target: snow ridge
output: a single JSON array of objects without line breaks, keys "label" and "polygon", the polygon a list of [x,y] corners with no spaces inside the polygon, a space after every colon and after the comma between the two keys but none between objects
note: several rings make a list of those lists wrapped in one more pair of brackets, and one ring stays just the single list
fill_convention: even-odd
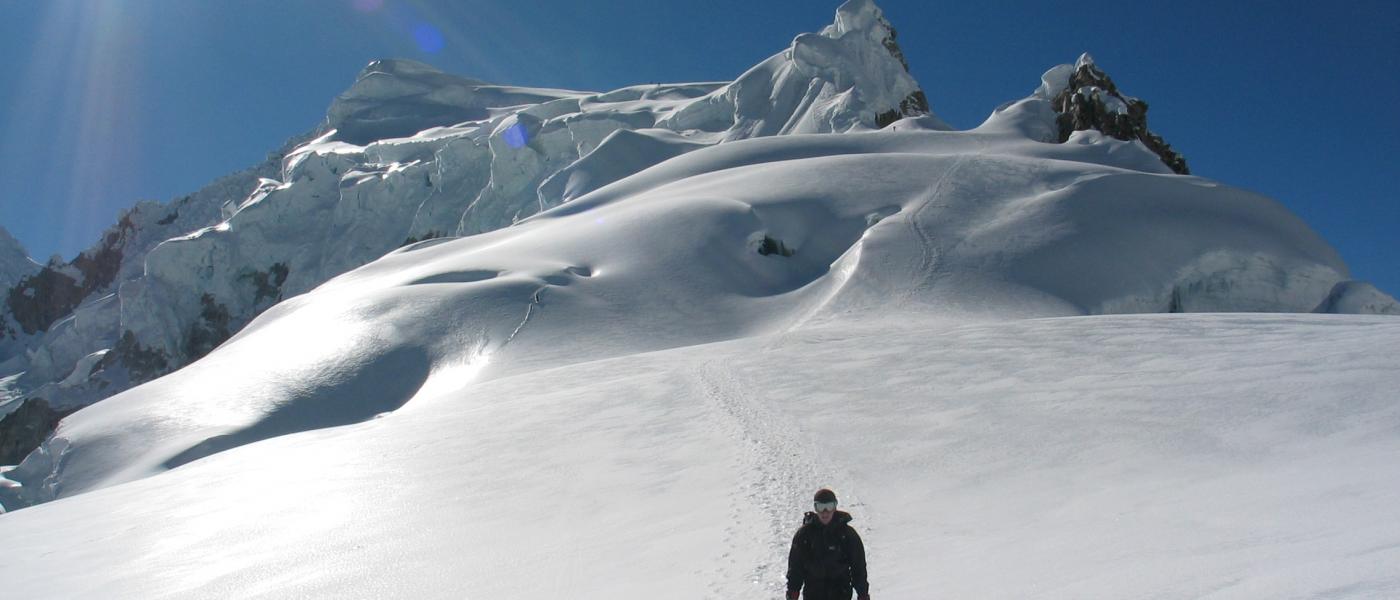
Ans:
[{"label": "snow ridge", "polygon": [[761,136],[873,130],[901,116],[927,114],[927,103],[904,67],[890,27],[872,2],[857,0],[838,8],[837,23],[816,34],[808,34],[732,82],[646,85],[599,93],[503,86],[447,74],[412,60],[382,60],[369,64],[328,109],[325,122],[309,136],[295,140],[254,169],[227,178],[168,206],[145,202],[123,216],[101,245],[51,277],[60,293],[32,293],[36,309],[6,312],[22,322],[0,348],[1,376],[21,373],[24,392],[64,407],[82,406],[190,363],[234,335],[263,310],[404,245],[435,238],[477,234],[504,227],[675,156],[715,144]]}]

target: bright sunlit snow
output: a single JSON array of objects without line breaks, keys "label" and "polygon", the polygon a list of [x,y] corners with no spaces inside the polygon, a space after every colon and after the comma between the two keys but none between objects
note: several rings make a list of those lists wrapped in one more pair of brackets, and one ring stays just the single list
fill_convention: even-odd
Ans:
[{"label": "bright sunlit snow", "polygon": [[1400,472],[1395,469],[1400,411],[1389,392],[1399,383],[1390,349],[1400,337],[1400,323],[1389,317],[1163,315],[1044,319],[961,325],[935,319],[880,319],[593,362],[475,385],[455,394],[413,401],[390,416],[347,427],[297,434],[233,450],[155,477],[0,517],[6,543],[5,582],[15,597],[330,597],[513,598],[778,597],[787,543],[814,486],[836,485],[868,544],[874,593],[883,598],[1288,597],[1328,596],[1385,597],[1400,591]]}]

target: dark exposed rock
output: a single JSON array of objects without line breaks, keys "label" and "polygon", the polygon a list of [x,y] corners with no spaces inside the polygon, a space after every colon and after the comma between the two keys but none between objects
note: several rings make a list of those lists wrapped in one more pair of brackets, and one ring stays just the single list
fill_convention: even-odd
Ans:
[{"label": "dark exposed rock", "polygon": [[[929,114],[930,110],[927,98],[922,90],[916,90],[901,101],[899,108],[886,111],[875,116],[877,128],[883,128],[895,122],[904,117],[915,117]],[[882,40],[882,44],[891,55],[898,60],[906,72],[910,71],[909,66],[904,54],[896,41],[897,37],[897,30],[881,17],[880,23],[888,33]]]},{"label": "dark exposed rock", "polygon": [[94,370],[102,370],[117,365],[125,368],[133,385],[146,382],[169,372],[170,368],[168,358],[162,350],[147,348],[140,345],[133,331],[126,330],[112,351],[106,354],[98,364],[94,366]]},{"label": "dark exposed rock", "polygon": [[206,293],[201,296],[202,309],[200,319],[191,326],[186,338],[185,354],[188,358],[188,362],[192,362],[206,355],[232,336],[229,327],[231,319],[230,313],[225,305],[217,303],[211,294]]},{"label": "dark exposed rock", "polygon": [[789,257],[793,255],[794,251],[786,246],[782,241],[773,238],[769,236],[765,236],[762,241],[757,250],[758,254],[766,256],[775,254],[780,256]]},{"label": "dark exposed rock", "polygon": [[281,300],[281,288],[288,276],[289,270],[285,263],[278,262],[272,265],[267,272],[256,271],[242,275],[239,277],[251,280],[254,287],[254,303],[259,304],[265,299],[270,299],[275,302]]},{"label": "dark exposed rock", "polygon": [[881,23],[889,34],[882,40],[882,44],[889,52],[894,57],[900,62],[906,72],[909,72],[909,66],[902,50],[898,45],[896,41],[897,37],[897,30],[882,18]]},{"label": "dark exposed rock", "polygon": [[901,101],[898,111],[893,109],[876,115],[876,123],[878,128],[883,128],[907,116],[921,116],[929,113],[929,107],[926,95],[921,90],[917,90]]},{"label": "dark exposed rock", "polygon": [[1121,94],[1109,76],[1099,69],[1086,54],[1079,61],[1064,90],[1051,101],[1058,114],[1059,142],[1065,143],[1073,132],[1093,129],[1123,141],[1138,140],[1158,156],[1176,174],[1190,174],[1185,159],[1160,137],[1149,130],[1147,124],[1147,102]]},{"label": "dark exposed rock", "polygon": [[900,110],[907,116],[914,116],[926,114],[930,111],[927,98],[925,94],[922,90],[916,90],[900,102]]},{"label": "dark exposed rock", "polygon": [[0,465],[16,465],[41,444],[54,430],[60,420],[73,412],[52,409],[45,400],[38,398],[29,398],[16,410],[0,419]]},{"label": "dark exposed rock", "polygon": [[76,308],[85,296],[83,288],[75,279],[56,269],[56,265],[48,265],[36,274],[23,278],[7,295],[7,305],[14,319],[24,333],[31,334],[46,330],[50,325]]},{"label": "dark exposed rock", "polygon": [[[126,240],[136,229],[128,213],[122,216],[117,225],[106,233],[97,248],[83,252],[68,265],[54,264],[47,265],[38,273],[23,279],[9,291],[6,302],[15,320],[27,335],[46,330],[59,319],[69,314],[88,296],[109,286],[116,278],[123,256],[122,248]],[[81,275],[81,280],[75,279],[70,273],[74,271]]]},{"label": "dark exposed rock", "polygon": [[406,246],[424,241],[445,237],[446,233],[438,231],[429,231],[422,236],[421,238],[416,236],[410,236],[402,243],[400,247]]},{"label": "dark exposed rock", "polygon": [[1185,312],[1180,288],[1174,286],[1171,293],[1168,307],[1166,312],[1171,313],[1184,313]]}]

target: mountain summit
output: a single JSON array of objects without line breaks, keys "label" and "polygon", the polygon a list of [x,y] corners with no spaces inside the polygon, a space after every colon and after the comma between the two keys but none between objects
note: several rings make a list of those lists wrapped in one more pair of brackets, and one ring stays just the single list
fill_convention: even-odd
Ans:
[{"label": "mountain summit", "polygon": [[1108,75],[1098,68],[1089,54],[1084,52],[1071,68],[1060,66],[1046,74],[1046,80],[1053,82],[1046,94],[1058,114],[1059,140],[1062,144],[1076,131],[1095,130],[1120,140],[1129,141],[1136,140],[1161,158],[1162,162],[1178,174],[1189,174],[1185,159],[1159,136],[1149,130],[1147,124],[1147,103],[1137,98],[1123,95]]}]

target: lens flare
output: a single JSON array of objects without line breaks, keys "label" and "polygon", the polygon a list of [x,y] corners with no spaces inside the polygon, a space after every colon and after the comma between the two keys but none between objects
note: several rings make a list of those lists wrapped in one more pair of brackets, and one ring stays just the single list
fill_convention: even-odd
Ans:
[{"label": "lens flare", "polygon": [[445,47],[445,43],[443,35],[437,28],[430,24],[426,23],[420,23],[413,28],[413,36],[420,50],[429,54],[436,54],[442,51]]},{"label": "lens flare", "polygon": [[529,141],[529,133],[523,124],[517,123],[511,126],[501,133],[502,138],[511,148],[518,149],[527,145]]}]

